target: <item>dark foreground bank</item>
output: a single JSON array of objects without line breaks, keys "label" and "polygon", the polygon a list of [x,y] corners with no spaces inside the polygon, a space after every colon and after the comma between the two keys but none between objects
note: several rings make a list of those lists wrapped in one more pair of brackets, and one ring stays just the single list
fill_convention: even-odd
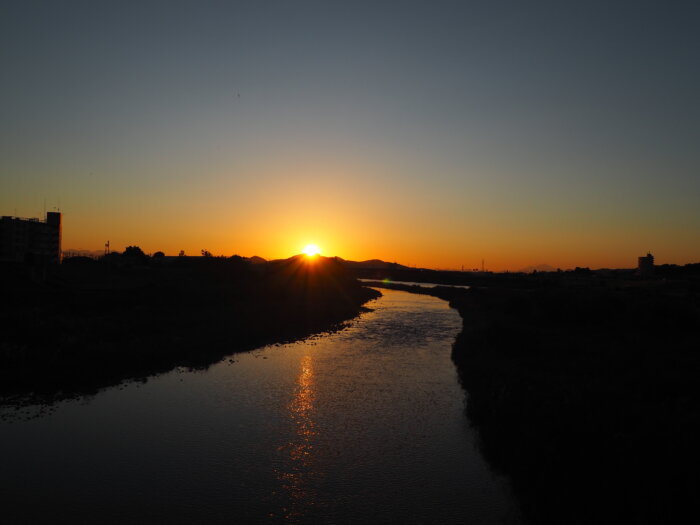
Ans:
[{"label": "dark foreground bank", "polygon": [[464,291],[446,288],[409,290],[447,298],[463,317],[464,328],[454,345],[453,357],[469,397],[467,415],[479,431],[483,452],[494,467],[510,476],[525,517],[532,523],[679,523],[684,515],[693,515],[700,488],[700,331],[698,287],[692,280],[656,282],[544,282],[524,279],[517,287],[497,287]]},{"label": "dark foreground bank", "polygon": [[21,266],[4,266],[1,273],[3,300],[0,306],[0,394],[5,402],[19,402],[28,398],[46,401],[68,395],[90,393],[126,379],[142,378],[178,367],[205,367],[232,353],[271,343],[288,341],[333,328],[358,314],[365,302],[377,296],[377,292],[363,287],[334,259],[300,257],[259,265],[237,258],[226,259],[213,257],[164,259],[112,257],[101,261],[78,258],[43,272]]}]

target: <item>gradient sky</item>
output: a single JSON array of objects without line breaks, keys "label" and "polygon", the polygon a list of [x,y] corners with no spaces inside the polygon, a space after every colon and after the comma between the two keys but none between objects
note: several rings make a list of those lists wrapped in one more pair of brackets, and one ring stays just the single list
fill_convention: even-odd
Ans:
[{"label": "gradient sky", "polygon": [[374,258],[431,268],[486,267],[506,271],[544,262],[556,267],[630,267],[650,249],[661,263],[700,262],[700,4],[693,2],[527,2],[515,1],[409,2],[253,1],[248,2],[4,1],[0,5],[0,214],[36,217],[58,205],[64,213],[64,249],[100,249],[108,239],[115,250],[135,243],[147,251],[255,255],[268,258],[289,257],[313,241],[325,254],[358,260]]}]

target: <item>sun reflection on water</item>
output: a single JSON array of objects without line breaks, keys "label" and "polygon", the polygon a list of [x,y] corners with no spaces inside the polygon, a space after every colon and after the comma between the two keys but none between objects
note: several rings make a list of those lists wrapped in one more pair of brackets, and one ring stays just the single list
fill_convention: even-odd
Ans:
[{"label": "sun reflection on water", "polygon": [[292,419],[295,423],[298,440],[292,447],[291,457],[295,460],[302,460],[310,456],[313,446],[311,439],[317,433],[315,423],[312,417],[314,408],[314,397],[315,399],[313,368],[312,367],[312,359],[310,355],[305,355],[301,362],[301,370],[298,380],[298,386],[297,391],[289,407]]},{"label": "sun reflection on water", "polygon": [[277,470],[277,475],[289,499],[289,505],[283,509],[285,519],[292,519],[307,515],[314,506],[316,501],[316,495],[313,486],[314,479],[317,475],[312,465],[314,445],[314,438],[318,432],[316,424],[313,418],[315,407],[314,373],[312,356],[307,354],[302,359],[300,364],[301,368],[297,381],[297,386],[295,394],[288,407],[289,416],[293,424],[293,434],[290,440],[278,449],[282,452],[284,468]]}]

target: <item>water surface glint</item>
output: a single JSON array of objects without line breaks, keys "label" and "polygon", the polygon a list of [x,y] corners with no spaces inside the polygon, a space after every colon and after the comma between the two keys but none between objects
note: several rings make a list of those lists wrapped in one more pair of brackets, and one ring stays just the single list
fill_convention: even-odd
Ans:
[{"label": "water surface glint", "polygon": [[5,515],[17,522],[186,523],[234,523],[241,520],[337,523],[514,523],[518,521],[505,481],[492,473],[479,454],[463,409],[465,396],[450,358],[451,344],[461,328],[461,318],[443,301],[432,297],[382,289],[383,297],[367,305],[375,310],[361,315],[347,329],[296,343],[267,347],[226,359],[203,372],[173,371],[140,384],[107,390],[88,400],[63,402],[50,414],[29,421],[0,421],[0,487]]}]

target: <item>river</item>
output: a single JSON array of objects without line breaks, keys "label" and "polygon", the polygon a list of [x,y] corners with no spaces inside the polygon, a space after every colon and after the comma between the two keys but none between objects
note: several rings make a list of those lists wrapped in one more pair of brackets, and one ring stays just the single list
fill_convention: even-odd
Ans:
[{"label": "river", "polygon": [[363,314],[343,330],[290,344],[269,346],[247,353],[235,354],[204,371],[177,370],[147,380],[105,390],[91,398],[60,402],[47,411],[38,406],[6,413],[0,421],[0,498],[4,523],[239,523],[246,521],[269,523],[519,523],[519,518],[506,480],[494,474],[477,451],[475,434],[464,414],[465,395],[450,357],[451,345],[462,326],[459,314],[438,298],[382,289],[383,297],[366,305],[374,310]]}]

